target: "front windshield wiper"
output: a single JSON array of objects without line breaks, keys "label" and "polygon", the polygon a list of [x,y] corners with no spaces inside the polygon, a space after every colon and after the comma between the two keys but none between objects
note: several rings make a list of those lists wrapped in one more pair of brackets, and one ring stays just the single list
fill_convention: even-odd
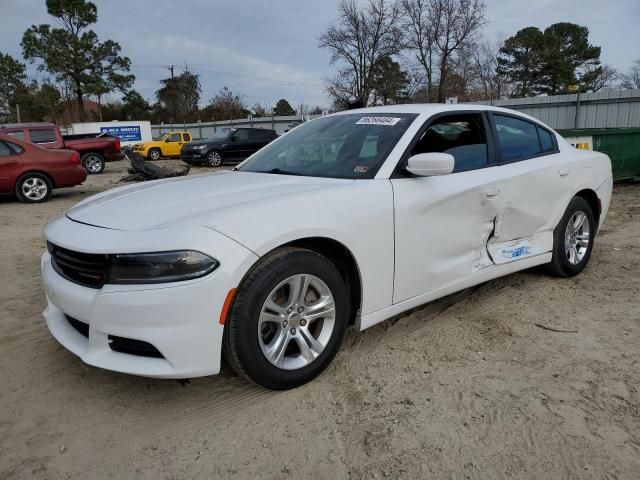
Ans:
[{"label": "front windshield wiper", "polygon": [[287,175],[304,176],[304,174],[297,172],[286,170],[285,170],[278,168],[272,168],[274,169],[263,171],[255,171],[255,173],[263,173],[276,174]]}]

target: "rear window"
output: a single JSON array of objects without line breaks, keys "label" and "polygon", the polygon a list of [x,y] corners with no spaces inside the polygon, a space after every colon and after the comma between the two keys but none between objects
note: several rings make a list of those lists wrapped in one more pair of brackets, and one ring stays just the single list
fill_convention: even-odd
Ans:
[{"label": "rear window", "polygon": [[24,140],[24,133],[22,130],[18,130],[18,131],[7,132],[6,135],[12,136],[21,140]]},{"label": "rear window", "polygon": [[500,147],[501,159],[504,162],[521,160],[537,155],[541,153],[540,142],[538,137],[537,128],[533,123],[511,117],[499,115],[494,115],[496,129]]},{"label": "rear window", "polygon": [[29,129],[29,134],[31,142],[36,143],[52,143],[56,141],[55,129],[49,128],[51,129]]},{"label": "rear window", "polygon": [[189,133],[184,133],[183,136],[184,141],[187,142],[191,141],[191,137]]},{"label": "rear window", "polygon": [[554,151],[555,149],[554,143],[552,139],[552,136],[550,132],[538,126],[538,133],[540,141],[542,152],[547,152]]},{"label": "rear window", "polygon": [[3,142],[0,142],[0,157],[6,157],[11,155],[12,153],[8,145]]}]

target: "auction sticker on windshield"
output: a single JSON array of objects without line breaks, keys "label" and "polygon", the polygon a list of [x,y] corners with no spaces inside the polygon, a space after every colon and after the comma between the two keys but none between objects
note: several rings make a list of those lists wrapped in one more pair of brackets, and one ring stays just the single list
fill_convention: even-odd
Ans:
[{"label": "auction sticker on windshield", "polygon": [[397,124],[401,119],[397,117],[361,117],[356,123],[356,125],[383,125],[392,126]]}]

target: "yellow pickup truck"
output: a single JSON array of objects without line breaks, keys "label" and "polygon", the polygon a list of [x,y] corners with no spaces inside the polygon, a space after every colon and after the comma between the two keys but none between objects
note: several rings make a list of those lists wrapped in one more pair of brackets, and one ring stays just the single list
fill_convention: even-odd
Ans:
[{"label": "yellow pickup truck", "polygon": [[150,160],[157,160],[163,157],[179,157],[181,150],[183,144],[191,141],[192,137],[189,131],[173,131],[163,135],[159,140],[154,140],[147,142],[138,143],[133,146],[133,151],[138,154]]}]

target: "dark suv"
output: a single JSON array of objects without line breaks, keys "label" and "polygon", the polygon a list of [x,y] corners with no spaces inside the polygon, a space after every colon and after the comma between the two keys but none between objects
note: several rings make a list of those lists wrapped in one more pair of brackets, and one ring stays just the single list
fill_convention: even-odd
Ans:
[{"label": "dark suv", "polygon": [[250,128],[225,128],[220,130],[208,139],[189,142],[182,146],[180,159],[190,164],[198,164],[203,163],[213,167],[221,166],[223,162],[238,162],[243,160],[277,138],[276,132],[270,129]]}]

